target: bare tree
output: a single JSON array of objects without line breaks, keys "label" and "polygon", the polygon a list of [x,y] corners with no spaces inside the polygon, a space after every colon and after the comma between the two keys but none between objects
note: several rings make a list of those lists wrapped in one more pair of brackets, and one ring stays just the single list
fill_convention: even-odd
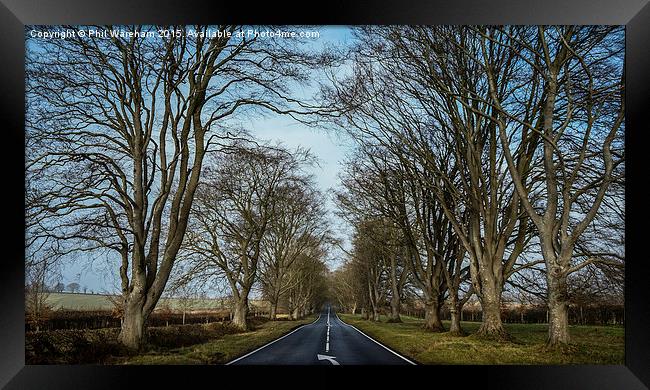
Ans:
[{"label": "bare tree", "polygon": [[304,177],[293,185],[287,185],[277,193],[275,216],[270,222],[269,229],[263,240],[262,246],[260,282],[264,296],[270,302],[270,318],[275,320],[279,300],[292,286],[286,278],[286,274],[299,256],[328,238],[327,224],[324,218],[324,210],[319,202],[320,194],[314,190],[315,185],[309,177]]},{"label": "bare tree", "polygon": [[[328,270],[325,262],[325,258],[327,251],[323,242],[319,245],[312,245],[309,251],[303,252],[294,262],[286,276],[289,282],[290,287],[287,291],[286,295],[289,308],[290,319],[297,320],[320,308],[324,304],[327,299],[327,280]],[[315,238],[314,243],[321,241]]]},{"label": "bare tree", "polygon": [[[435,195],[426,183],[432,179],[426,171],[403,162],[407,157],[398,150],[388,151],[385,147],[365,144],[361,149],[359,155],[348,163],[348,169],[343,181],[347,193],[339,193],[339,202],[348,214],[364,214],[380,216],[390,222],[390,228],[399,231],[399,240],[395,241],[383,236],[377,240],[383,244],[393,241],[391,259],[388,264],[392,289],[391,312],[395,312],[399,304],[398,296],[409,278],[422,295],[426,306],[425,327],[433,331],[444,331],[440,316],[445,294],[453,301],[452,313],[458,318],[463,301],[458,299],[458,290],[468,275],[468,267],[463,265],[465,258],[456,235]],[[400,276],[393,277],[393,271],[399,267],[397,261],[398,256],[402,261]],[[461,334],[459,322],[454,319],[452,333]],[[392,313],[393,320],[399,317]],[[365,199],[365,203],[358,200]]]},{"label": "bare tree", "polygon": [[50,290],[47,286],[56,275],[53,271],[53,265],[47,261],[40,261],[29,265],[25,271],[26,278],[25,283],[25,309],[27,321],[35,331],[39,331],[42,324],[48,317],[53,308],[48,302]]},{"label": "bare tree", "polygon": [[[624,128],[624,90],[625,78],[623,66],[624,45],[623,29],[613,26],[591,27],[539,27],[531,35],[502,29],[481,28],[481,62],[489,80],[491,104],[495,107],[494,121],[498,124],[500,138],[511,175],[523,205],[538,231],[546,271],[549,317],[548,345],[565,344],[569,342],[568,318],[569,290],[567,276],[593,263],[622,266],[622,259],[599,255],[598,250],[589,255],[589,243],[581,245],[582,254],[578,259],[576,246],[581,236],[593,222],[612,182],[625,175],[617,167],[624,162],[622,135]],[[500,96],[497,91],[502,88],[493,72],[493,59],[491,53],[503,47],[514,48],[520,62],[535,63],[534,68],[527,72],[532,87],[530,92],[513,91],[509,98]],[[514,144],[526,143],[531,138],[542,139],[543,169],[540,174],[543,178],[543,201],[535,202],[536,194],[523,184],[522,174],[510,152]],[[530,116],[521,116],[523,104],[538,108]],[[529,100],[519,101],[519,94],[530,94]]]},{"label": "bare tree", "polygon": [[389,259],[388,264],[388,269],[390,285],[390,289],[389,293],[390,299],[390,312],[388,318],[388,322],[402,322],[400,313],[404,290],[409,282],[410,273],[408,267],[407,261],[408,251],[406,247],[403,243],[403,238],[399,230],[392,227],[388,230],[387,247]]},{"label": "bare tree", "polygon": [[375,220],[362,220],[355,228],[355,235],[352,243],[353,247],[351,254],[353,264],[355,264],[363,278],[367,292],[369,308],[372,312],[372,320],[376,321],[380,321],[380,308],[384,303],[388,290],[388,266],[389,257],[385,245],[382,240],[385,236],[381,230],[381,221]]},{"label": "bare tree", "polygon": [[331,274],[330,287],[333,291],[331,295],[336,299],[341,310],[356,314],[357,310],[362,306],[365,296],[365,290],[361,283],[360,279],[354,273],[353,265],[349,259]]},{"label": "bare tree", "polygon": [[[33,216],[28,229],[30,240],[36,244],[49,240],[67,243],[67,252],[107,250],[118,259],[124,310],[120,341],[129,348],[139,348],[143,341],[146,320],[155,307],[165,287],[187,228],[189,215],[207,151],[232,137],[232,119],[242,113],[251,113],[260,108],[292,115],[301,114],[308,109],[307,104],[291,98],[288,84],[305,81],[307,67],[323,64],[323,57],[316,57],[299,50],[294,39],[246,38],[236,34],[244,28],[236,26],[198,26],[170,27],[173,33],[157,36],[158,26],[95,26],[109,37],[92,36],[55,40],[43,40],[27,37],[27,145],[27,180],[30,197],[28,215]],[[124,31],[123,35],[110,34],[115,30]],[[210,35],[216,28],[224,34]]]},{"label": "bare tree", "polygon": [[265,147],[238,142],[226,152],[216,153],[213,163],[205,167],[204,179],[200,184],[192,212],[191,228],[185,241],[184,250],[192,264],[191,274],[200,277],[224,277],[229,285],[234,301],[233,324],[247,330],[248,301],[251,290],[258,279],[264,241],[283,201],[281,194],[286,194],[288,189],[301,183],[300,169],[308,155],[292,155],[288,150],[277,147]]},{"label": "bare tree", "polygon": [[[425,198],[420,195],[420,204],[438,206],[460,242],[469,261],[469,269],[474,291],[482,304],[483,314],[479,334],[489,337],[507,338],[500,316],[501,295],[505,281],[512,272],[518,257],[531,236],[531,230],[517,194],[507,176],[507,168],[503,153],[500,149],[496,124],[486,118],[492,109],[484,100],[490,96],[482,70],[469,61],[481,51],[474,31],[461,27],[414,27],[362,28],[358,35],[360,43],[356,52],[354,74],[346,80],[337,80],[326,95],[341,108],[342,118],[338,123],[360,142],[379,145],[399,163],[401,171],[413,178],[421,177],[419,186],[424,189]],[[530,187],[532,181],[528,175],[534,149],[525,144],[517,161]],[[503,55],[502,61],[495,64],[495,72],[506,75],[511,65]],[[414,185],[413,180],[406,180],[398,193]],[[429,246],[432,255],[434,246]]]}]

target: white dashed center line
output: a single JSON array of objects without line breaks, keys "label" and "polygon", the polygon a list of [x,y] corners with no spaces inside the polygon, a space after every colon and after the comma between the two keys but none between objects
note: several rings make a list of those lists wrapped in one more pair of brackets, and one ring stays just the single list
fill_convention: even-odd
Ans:
[{"label": "white dashed center line", "polygon": [[328,307],[327,326],[326,345],[325,351],[328,352],[329,352],[329,348],[330,332],[330,308]]}]

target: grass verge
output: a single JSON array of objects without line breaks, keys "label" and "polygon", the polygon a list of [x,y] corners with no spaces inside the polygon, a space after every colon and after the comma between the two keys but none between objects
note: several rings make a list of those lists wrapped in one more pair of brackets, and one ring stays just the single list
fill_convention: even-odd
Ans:
[{"label": "grass verge", "polygon": [[[570,326],[571,344],[569,348],[561,349],[546,349],[545,344],[547,324],[504,324],[506,329],[512,337],[512,341],[508,342],[485,341],[471,335],[478,330],[480,322],[462,322],[462,327],[469,336],[458,337],[443,333],[432,333],[422,329],[423,319],[402,316],[403,323],[386,323],[386,318],[382,317],[382,321],[376,322],[361,319],[360,315],[339,314],[340,318],[347,323],[353,325],[378,341],[421,364],[521,364],[544,365],[569,364],[624,364],[624,326]],[[449,323],[443,321],[445,327],[449,328]]]},{"label": "grass verge", "polygon": [[259,324],[251,331],[225,335],[219,338],[203,343],[185,347],[163,350],[155,350],[113,362],[115,364],[154,365],[159,364],[189,365],[194,364],[224,364],[286,334],[300,325],[313,322],[317,318],[313,315],[298,321],[269,321]]}]

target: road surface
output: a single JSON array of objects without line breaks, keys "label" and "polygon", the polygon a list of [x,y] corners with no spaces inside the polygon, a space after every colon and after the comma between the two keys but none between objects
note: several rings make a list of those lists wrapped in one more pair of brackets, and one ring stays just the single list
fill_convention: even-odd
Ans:
[{"label": "road surface", "polygon": [[326,307],[315,322],[303,326],[286,335],[271,342],[246,355],[232,361],[226,364],[247,365],[391,365],[408,365],[414,363],[375,341],[354,327],[342,322],[330,307]]}]

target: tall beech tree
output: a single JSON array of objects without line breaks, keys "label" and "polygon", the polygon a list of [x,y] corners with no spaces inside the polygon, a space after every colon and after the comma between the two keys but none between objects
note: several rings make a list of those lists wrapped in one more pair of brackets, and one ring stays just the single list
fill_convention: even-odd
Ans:
[{"label": "tall beech tree", "polygon": [[386,238],[386,244],[387,256],[389,256],[388,265],[388,275],[390,287],[389,293],[390,299],[390,312],[388,315],[388,322],[402,322],[400,312],[404,293],[410,279],[410,273],[406,262],[407,260],[408,252],[403,242],[403,237],[400,230],[393,226],[387,227]]},{"label": "tall beech tree", "polygon": [[[115,28],[132,34],[110,36],[113,26],[95,26],[96,30],[105,31],[110,38],[77,35],[64,39],[40,39],[27,36],[26,100],[27,118],[26,143],[26,173],[30,196],[28,215],[39,215],[38,228],[27,232],[65,242],[70,250],[107,250],[118,258],[124,309],[124,319],[119,338],[126,347],[139,348],[145,337],[145,324],[163,292],[184,237],[205,154],[225,139],[238,115],[261,109],[296,115],[308,109],[305,103],[292,99],[289,85],[304,82],[310,65],[323,65],[323,58],[301,51],[295,39],[240,38],[235,33],[243,29],[237,26],[172,26],[173,33],[157,36],[158,26],[124,26]],[[217,29],[227,33],[212,37],[207,31]]]},{"label": "tall beech tree", "polygon": [[380,321],[380,309],[383,305],[388,291],[387,284],[388,280],[387,270],[388,251],[385,249],[386,243],[378,244],[381,240],[381,236],[385,237],[380,220],[364,220],[355,227],[356,232],[352,243],[353,247],[351,254],[352,260],[356,265],[361,273],[364,277],[366,293],[368,298],[369,307],[367,308],[372,314],[370,318],[374,321]]},{"label": "tall beech tree", "polygon": [[[587,27],[540,27],[522,32],[499,28],[480,28],[481,55],[477,60],[484,70],[489,81],[490,101],[495,111],[492,119],[498,124],[499,136],[513,181],[525,209],[538,231],[542,255],[545,263],[549,320],[548,345],[569,343],[568,313],[569,297],[568,276],[593,263],[623,266],[622,260],[589,252],[593,244],[581,245],[581,252],[577,247],[580,237],[594,221],[612,183],[624,177],[624,172],[616,168],[624,162],[623,135],[624,128],[625,76],[623,65],[624,37],[622,28],[611,26]],[[516,53],[518,62],[534,63],[535,67],[528,73],[530,88],[503,98],[499,93],[499,78],[494,73],[492,52],[506,49]],[[537,193],[528,189],[511,151],[514,143],[525,143],[532,138],[541,139],[540,150],[543,156],[543,169],[540,173],[544,184],[541,189],[543,201],[536,201]],[[521,115],[523,105],[537,107],[532,116]],[[520,95],[530,96],[529,100],[520,101]]]},{"label": "tall beech tree", "polygon": [[217,154],[212,162],[204,168],[204,178],[198,188],[192,210],[190,228],[184,242],[184,251],[192,265],[189,273],[201,278],[214,276],[225,278],[230,288],[234,303],[233,324],[243,329],[248,329],[247,317],[250,291],[258,280],[265,240],[271,230],[271,226],[286,205],[285,195],[303,182],[304,178],[300,173],[307,154],[291,154],[288,150],[278,147],[270,147],[238,142],[229,150]]}]

